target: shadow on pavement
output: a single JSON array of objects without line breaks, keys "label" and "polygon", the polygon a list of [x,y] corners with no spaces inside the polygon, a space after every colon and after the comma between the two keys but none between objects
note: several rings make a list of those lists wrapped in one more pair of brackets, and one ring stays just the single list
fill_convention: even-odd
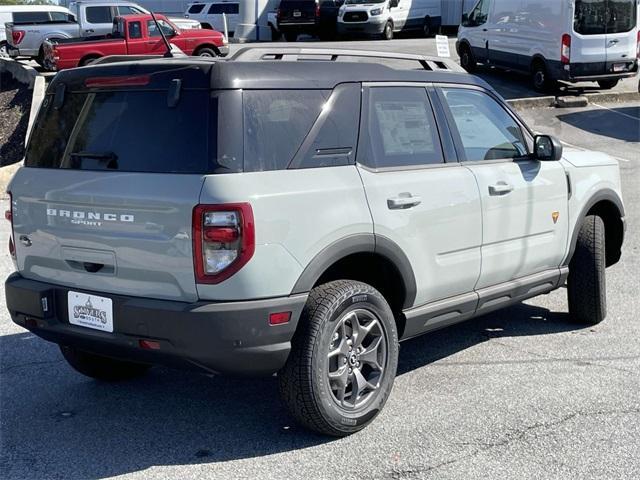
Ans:
[{"label": "shadow on pavement", "polygon": [[[87,379],[74,372],[63,362],[56,346],[45,342],[28,332],[0,337],[2,384],[1,392],[2,418],[0,469],[4,478],[102,478],[140,471],[155,465],[177,465],[204,464],[270,455],[275,453],[312,447],[333,440],[309,433],[293,424],[278,399],[276,379],[237,379],[208,376],[160,368],[153,369],[147,377],[136,381],[108,384]],[[538,307],[520,305],[504,311],[403,343],[398,375],[409,372],[488,340],[492,336],[523,336],[552,334],[576,329],[565,313],[554,313]]]},{"label": "shadow on pavement", "polygon": [[606,109],[591,110],[560,115],[557,117],[560,121],[590,133],[610,137],[629,142],[640,142],[640,106],[636,107],[622,107]]}]

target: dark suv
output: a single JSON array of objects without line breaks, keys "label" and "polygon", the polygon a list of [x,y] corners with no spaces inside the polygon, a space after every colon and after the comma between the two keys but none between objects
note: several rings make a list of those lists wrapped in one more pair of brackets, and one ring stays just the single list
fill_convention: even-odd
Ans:
[{"label": "dark suv", "polygon": [[336,34],[336,26],[338,11],[344,0],[282,0],[277,13],[278,28],[288,42],[295,42],[300,34],[307,34],[313,36],[318,36],[324,40],[330,40],[334,38]]}]

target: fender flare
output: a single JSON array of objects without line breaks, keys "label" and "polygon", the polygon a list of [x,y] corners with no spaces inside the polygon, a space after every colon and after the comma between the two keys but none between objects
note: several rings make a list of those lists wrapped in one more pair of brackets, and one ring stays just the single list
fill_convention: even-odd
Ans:
[{"label": "fender flare", "polygon": [[571,235],[570,247],[562,266],[568,266],[574,254],[576,248],[578,237],[582,222],[591,208],[601,201],[609,201],[615,205],[619,213],[621,222],[623,223],[623,230],[622,234],[624,238],[624,232],[626,225],[624,220],[625,216],[624,206],[619,196],[613,189],[605,188],[597,192],[589,198],[578,215],[576,223],[573,227],[573,231]]},{"label": "fender flare", "polygon": [[350,255],[360,253],[375,253],[381,255],[396,267],[403,280],[406,293],[403,308],[408,308],[414,305],[417,290],[415,276],[410,261],[398,245],[386,237],[369,233],[350,235],[336,241],[326,247],[313,258],[303,271],[293,288],[291,295],[309,292],[327,269],[336,262]]}]

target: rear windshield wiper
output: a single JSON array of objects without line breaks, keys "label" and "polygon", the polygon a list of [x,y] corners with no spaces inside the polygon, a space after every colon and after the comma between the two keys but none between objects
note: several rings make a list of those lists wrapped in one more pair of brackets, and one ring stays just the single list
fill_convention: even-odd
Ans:
[{"label": "rear windshield wiper", "polygon": [[74,158],[85,158],[101,160],[106,161],[117,160],[117,155],[112,152],[73,152],[68,155]]},{"label": "rear windshield wiper", "polygon": [[69,154],[69,158],[76,159],[93,159],[98,161],[101,163],[106,161],[106,168],[116,170],[118,169],[118,161],[117,163],[118,156],[113,152],[73,152]]}]

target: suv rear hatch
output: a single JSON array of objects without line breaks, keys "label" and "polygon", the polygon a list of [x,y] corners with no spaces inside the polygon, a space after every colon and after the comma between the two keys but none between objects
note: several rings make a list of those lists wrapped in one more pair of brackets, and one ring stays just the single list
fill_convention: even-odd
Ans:
[{"label": "suv rear hatch", "polygon": [[19,170],[9,187],[13,201],[14,234],[18,269],[24,277],[80,289],[153,298],[189,301],[197,300],[192,249],[192,212],[198,202],[204,174],[211,173],[211,154],[214,143],[209,132],[211,97],[207,74],[192,66],[180,69],[174,63],[172,71],[140,72],[141,68],[94,67],[61,73],[54,80],[42,105],[28,145],[24,168]]}]

